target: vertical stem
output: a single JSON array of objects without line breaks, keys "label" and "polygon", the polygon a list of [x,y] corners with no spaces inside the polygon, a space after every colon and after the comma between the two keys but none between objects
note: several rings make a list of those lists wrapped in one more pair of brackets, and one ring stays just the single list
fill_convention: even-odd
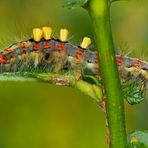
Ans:
[{"label": "vertical stem", "polygon": [[89,0],[87,8],[92,20],[93,26],[95,30],[96,40],[96,41],[98,48],[99,54],[100,68],[102,75],[106,96],[106,108],[109,127],[110,135],[110,147],[113,148],[125,148],[126,146],[126,139],[125,122],[124,107],[123,100],[120,83],[118,71],[116,62],[115,57],[114,47],[112,37],[110,22],[110,13],[108,0]]}]

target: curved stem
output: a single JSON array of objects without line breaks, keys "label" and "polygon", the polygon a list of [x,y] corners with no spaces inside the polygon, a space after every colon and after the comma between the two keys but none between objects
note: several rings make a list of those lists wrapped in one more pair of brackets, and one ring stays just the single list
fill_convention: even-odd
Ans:
[{"label": "curved stem", "polygon": [[27,72],[21,73],[17,72],[19,73],[4,73],[0,74],[0,81],[34,81],[41,81],[56,85],[65,86],[69,86],[78,90],[84,94],[88,96],[93,99],[93,100],[99,104],[102,101],[103,97],[102,87],[99,85],[94,84],[90,84],[87,82],[80,80],[79,81],[75,80],[73,76],[71,75],[62,74],[44,73],[31,73]]},{"label": "curved stem", "polygon": [[123,98],[122,96],[120,83],[118,71],[116,63],[116,61],[113,43],[111,31],[108,0],[89,0],[88,6],[87,8],[93,23],[93,25],[95,32],[96,37],[96,41],[98,48],[99,54],[100,68],[102,75],[103,82],[106,96],[106,109],[109,127],[110,133],[110,147],[113,148],[125,148],[126,146],[126,137],[125,124],[124,109]]}]

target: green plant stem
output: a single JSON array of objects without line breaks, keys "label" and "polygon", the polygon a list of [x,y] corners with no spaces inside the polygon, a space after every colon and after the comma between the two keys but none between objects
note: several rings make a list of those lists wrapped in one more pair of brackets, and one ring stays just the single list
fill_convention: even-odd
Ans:
[{"label": "green plant stem", "polygon": [[126,136],[124,110],[123,98],[122,96],[119,75],[116,62],[115,57],[114,47],[112,37],[110,22],[110,18],[109,5],[108,0],[89,0],[87,7],[87,9],[90,15],[93,25],[95,31],[97,47],[98,47],[100,65],[100,69],[102,74],[103,83],[105,91],[106,97],[106,109],[108,122],[109,126],[110,136],[110,147],[113,148],[125,148],[126,146]]},{"label": "green plant stem", "polygon": [[14,81],[21,82],[28,81],[39,82],[37,81],[45,82],[56,85],[65,86],[69,86],[78,90],[84,94],[88,96],[94,100],[98,104],[102,101],[103,97],[102,87],[99,85],[94,84],[90,84],[84,81],[80,80],[79,81],[75,80],[73,76],[71,75],[62,74],[44,73],[32,73],[26,72],[22,74],[20,73],[4,73],[0,74],[0,81]]}]

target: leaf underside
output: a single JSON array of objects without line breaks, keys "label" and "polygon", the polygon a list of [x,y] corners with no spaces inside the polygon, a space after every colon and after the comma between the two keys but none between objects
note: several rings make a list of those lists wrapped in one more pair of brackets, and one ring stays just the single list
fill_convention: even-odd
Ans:
[{"label": "leaf underside", "polygon": [[124,97],[128,103],[132,105],[137,104],[143,101],[144,99],[144,91],[143,89],[144,85],[143,81],[137,81],[133,79],[134,80],[130,80],[124,83],[123,82],[122,88],[122,92]]}]

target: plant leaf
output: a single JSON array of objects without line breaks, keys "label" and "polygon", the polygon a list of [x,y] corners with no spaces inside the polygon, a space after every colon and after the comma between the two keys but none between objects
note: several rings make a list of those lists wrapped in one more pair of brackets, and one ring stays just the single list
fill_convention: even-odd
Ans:
[{"label": "plant leaf", "polygon": [[63,6],[64,8],[71,9],[79,8],[85,5],[88,1],[89,0],[73,0],[71,1],[65,2]]},{"label": "plant leaf", "polygon": [[132,105],[137,104],[143,101],[144,99],[144,89],[143,91],[144,82],[142,81],[130,80],[122,84],[122,92],[124,97],[128,103]]},{"label": "plant leaf", "polygon": [[131,133],[130,133],[127,138],[127,142],[128,142],[127,148],[148,148],[148,131],[135,131]]},{"label": "plant leaf", "polygon": [[132,143],[128,144],[126,148],[147,148],[147,146],[145,144],[137,142]]},{"label": "plant leaf", "polygon": [[90,83],[91,84],[95,84],[99,86],[102,85],[101,81],[98,80],[95,76],[87,75],[83,75],[83,80]]}]

